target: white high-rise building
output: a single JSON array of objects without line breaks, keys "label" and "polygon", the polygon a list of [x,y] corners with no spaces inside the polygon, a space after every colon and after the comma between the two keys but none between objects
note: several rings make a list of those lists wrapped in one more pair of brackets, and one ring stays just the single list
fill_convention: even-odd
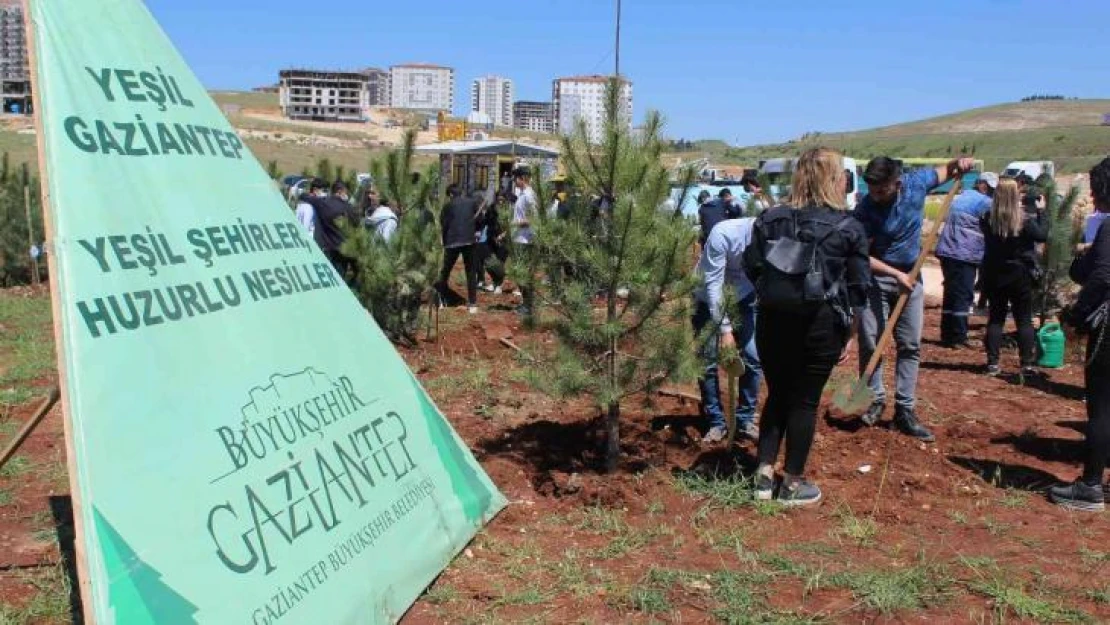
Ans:
[{"label": "white high-rise building", "polygon": [[489,75],[473,80],[471,87],[471,112],[485,113],[494,124],[500,126],[511,126],[513,122],[513,105],[514,89],[512,79],[491,75]]},{"label": "white high-rise building", "polygon": [[[611,76],[593,75],[561,78],[553,80],[553,101],[555,126],[558,132],[565,134],[573,131],[577,120],[581,119],[585,121],[588,135],[591,141],[599,144],[603,139],[605,116],[605,91]],[[619,98],[620,114],[631,129],[633,107],[632,92],[632,83],[622,77]]]},{"label": "white high-rise building", "polygon": [[390,86],[391,104],[393,108],[426,110],[431,111],[452,111],[454,106],[454,68],[418,63],[394,66],[390,68]]}]

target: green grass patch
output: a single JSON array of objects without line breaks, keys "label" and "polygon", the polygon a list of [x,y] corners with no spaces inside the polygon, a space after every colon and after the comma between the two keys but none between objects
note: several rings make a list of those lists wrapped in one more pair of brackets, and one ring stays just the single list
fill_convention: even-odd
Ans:
[{"label": "green grass patch", "polygon": [[442,605],[451,603],[458,600],[461,596],[457,589],[449,584],[438,584],[427,591],[423,597],[426,601],[434,605]]},{"label": "green grass patch", "polygon": [[554,596],[549,593],[545,593],[535,586],[530,586],[519,590],[504,594],[493,602],[492,607],[538,605],[548,601]]},{"label": "green grass patch", "polygon": [[878,525],[873,519],[860,517],[856,515],[847,503],[842,503],[837,507],[835,514],[838,520],[838,525],[830,531],[833,536],[848,540],[862,546],[871,545],[878,534]]},{"label": "green grass patch", "polygon": [[629,592],[629,603],[634,610],[648,614],[659,614],[669,612],[673,609],[665,592],[657,588],[640,586],[635,586]]},{"label": "green grass patch", "polygon": [[972,583],[969,589],[992,600],[995,617],[1001,622],[1005,622],[1009,617],[1041,623],[1084,623],[1095,622],[1090,616],[1078,610],[1066,607],[1042,597],[1030,593],[1019,583],[996,576]]},{"label": "green grass patch", "polygon": [[901,611],[923,609],[942,603],[949,593],[952,581],[942,568],[922,562],[911,567],[900,569],[853,571],[838,573],[829,577],[830,584],[846,587],[851,590],[856,599],[868,608],[889,615]]},{"label": "green grass patch", "polygon": [[24,456],[15,456],[0,468],[0,477],[9,477],[7,478],[17,477],[26,474],[30,468],[30,463]]},{"label": "green grass patch", "polygon": [[62,565],[57,565],[17,574],[17,580],[32,586],[35,590],[29,601],[20,607],[0,603],[0,625],[35,625],[41,623],[67,623],[72,621],[69,602],[70,592],[69,579]]},{"label": "green grass patch", "polygon": [[34,391],[28,384],[51,373],[55,366],[50,301],[48,296],[22,297],[0,293],[0,403],[12,405],[24,403],[33,397]]},{"label": "green grass patch", "polygon": [[966,584],[971,591],[991,600],[994,616],[998,622],[1006,622],[1011,616],[1020,620],[1044,623],[1082,623],[1093,622],[1090,616],[1076,609],[1064,607],[1040,594],[1031,591],[1011,573],[1001,568],[995,559],[987,557],[962,557],[959,562],[974,574],[976,579]]},{"label": "green grass patch", "polygon": [[1015,509],[1025,507],[1028,503],[1030,493],[1011,488],[1007,488],[1002,498],[999,500],[999,504],[1007,508]]},{"label": "green grass patch", "polygon": [[684,472],[675,477],[675,486],[680,493],[688,496],[707,499],[713,506],[724,508],[737,508],[753,502],[753,482],[740,476],[708,476],[695,472]]},{"label": "green grass patch", "polygon": [[1105,585],[1100,588],[1087,590],[1085,594],[1092,601],[1099,604],[1110,605],[1110,585]]},{"label": "green grass patch", "polygon": [[9,491],[4,489],[0,489],[0,506],[4,506],[9,504],[12,500],[12,496]]}]

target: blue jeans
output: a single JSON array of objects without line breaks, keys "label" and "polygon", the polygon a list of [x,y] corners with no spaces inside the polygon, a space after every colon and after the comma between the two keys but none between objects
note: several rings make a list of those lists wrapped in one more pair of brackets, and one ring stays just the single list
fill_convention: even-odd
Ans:
[{"label": "blue jeans", "polygon": [[[733,332],[737,346],[742,348],[741,355],[746,367],[746,372],[740,379],[739,397],[736,406],[736,419],[739,427],[754,424],[760,385],[763,373],[755,342],[756,307],[754,294],[739,303],[739,319],[733,319]],[[701,393],[703,415],[708,418],[710,427],[725,428],[726,424],[721,401],[718,371],[719,331],[711,328],[700,350],[700,354],[705,363],[705,373],[699,383]],[[696,301],[693,323],[695,333],[699,333],[713,320],[707,302]]]},{"label": "blue jeans", "polygon": [[[914,411],[920,360],[920,347],[924,318],[924,285],[919,278],[894,329],[894,340],[896,347],[896,406],[899,411]],[[869,291],[869,303],[861,316],[859,332],[859,343],[860,371],[862,372],[873,353],[886,325],[887,318],[900,296],[899,286],[894,279],[883,276],[873,276]],[[869,382],[869,387],[873,390],[877,402],[885,402],[886,392],[883,382],[884,363],[881,359]]]}]

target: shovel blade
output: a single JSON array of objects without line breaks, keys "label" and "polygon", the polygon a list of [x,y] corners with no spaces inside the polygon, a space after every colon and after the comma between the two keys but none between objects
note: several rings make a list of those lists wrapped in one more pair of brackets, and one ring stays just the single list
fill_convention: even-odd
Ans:
[{"label": "shovel blade", "polygon": [[832,398],[831,405],[836,411],[846,416],[862,416],[872,404],[875,398],[874,393],[863,379],[859,379],[855,383],[843,385],[837,389]]}]

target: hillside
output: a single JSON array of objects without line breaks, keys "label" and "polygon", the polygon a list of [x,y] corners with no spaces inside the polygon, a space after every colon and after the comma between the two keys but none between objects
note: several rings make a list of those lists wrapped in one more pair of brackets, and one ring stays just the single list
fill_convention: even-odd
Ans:
[{"label": "hillside", "polygon": [[[726,162],[753,164],[762,158],[793,155],[805,148],[820,145],[834,147],[856,158],[868,158],[879,155],[910,157],[944,157],[967,153],[985,161],[987,169],[997,169],[1014,160],[1054,160],[1061,173],[1082,172],[1110,152],[1110,126],[1101,126],[1102,115],[1110,112],[1110,99],[1087,100],[1041,101],[1004,104],[980,108],[907,123],[854,132],[810,133],[799,139],[783,143],[739,148],[715,149],[714,142],[700,142],[698,147],[702,154]],[[690,153],[685,157],[696,157],[697,153]]]}]

